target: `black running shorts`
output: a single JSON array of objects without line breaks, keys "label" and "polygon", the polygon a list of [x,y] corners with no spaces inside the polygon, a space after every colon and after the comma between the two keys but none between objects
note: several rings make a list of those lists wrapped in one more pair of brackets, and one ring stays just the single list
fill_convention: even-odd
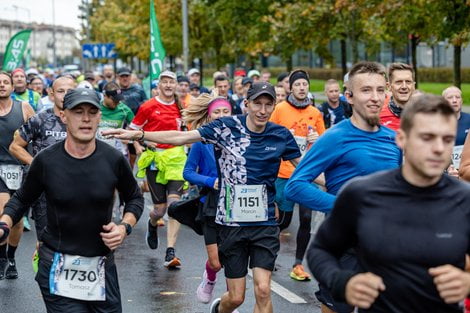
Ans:
[{"label": "black running shorts", "polygon": [[252,226],[234,227],[218,225],[217,233],[219,254],[220,261],[224,268],[226,278],[241,278],[247,275],[247,269],[257,267],[272,271],[274,270],[275,262],[280,247],[279,234],[279,226]]}]

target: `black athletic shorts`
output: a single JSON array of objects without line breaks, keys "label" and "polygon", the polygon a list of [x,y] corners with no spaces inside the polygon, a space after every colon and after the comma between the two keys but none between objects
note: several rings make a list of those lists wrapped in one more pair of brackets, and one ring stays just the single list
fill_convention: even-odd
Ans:
[{"label": "black athletic shorts", "polygon": [[217,237],[220,261],[224,268],[226,278],[241,278],[247,275],[247,269],[257,267],[273,271],[278,252],[280,248],[279,233],[279,226],[252,226],[234,227],[217,225]]},{"label": "black athletic shorts", "polygon": [[183,192],[184,181],[171,180],[165,185],[156,182],[156,177],[159,170],[151,170],[147,167],[146,174],[147,180],[149,185],[149,189],[151,194],[152,200],[154,204],[161,204],[167,202],[167,195],[174,194],[172,195],[177,195],[181,196]]},{"label": "black athletic shorts", "polygon": [[106,301],[83,301],[50,294],[49,283],[50,270],[52,263],[54,252],[46,246],[42,245],[39,249],[39,261],[38,272],[35,278],[40,288],[46,307],[48,313],[61,313],[65,312],[70,313],[121,313],[122,309],[120,292],[116,267],[114,261],[113,254],[110,254],[106,261],[105,270],[106,279],[105,283],[106,287]]},{"label": "black athletic shorts", "polygon": [[203,233],[204,237],[205,245],[216,244],[217,244],[217,225],[215,222],[215,216],[204,216],[203,219]]},{"label": "black athletic shorts", "polygon": [[11,196],[16,191],[14,190],[9,189],[3,180],[4,179],[0,179],[0,193],[7,193]]},{"label": "black athletic shorts", "polygon": [[134,146],[133,144],[129,144],[127,145],[129,154],[136,155],[136,151]]},{"label": "black athletic shorts", "polygon": [[[348,304],[344,302],[335,301],[326,286],[319,284],[319,290],[315,294],[316,298],[323,304],[332,310],[337,313],[350,313],[354,311],[354,307],[353,307]],[[357,258],[353,250],[348,250],[340,259],[339,261],[341,268],[352,270],[356,270],[358,267]]]}]

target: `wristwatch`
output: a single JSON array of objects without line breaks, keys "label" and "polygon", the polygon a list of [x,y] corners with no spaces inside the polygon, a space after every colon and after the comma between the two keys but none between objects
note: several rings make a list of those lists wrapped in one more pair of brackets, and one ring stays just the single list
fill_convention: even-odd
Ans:
[{"label": "wristwatch", "polygon": [[129,224],[125,222],[122,222],[119,224],[124,226],[126,231],[126,235],[129,236],[131,234],[132,230],[132,226]]}]

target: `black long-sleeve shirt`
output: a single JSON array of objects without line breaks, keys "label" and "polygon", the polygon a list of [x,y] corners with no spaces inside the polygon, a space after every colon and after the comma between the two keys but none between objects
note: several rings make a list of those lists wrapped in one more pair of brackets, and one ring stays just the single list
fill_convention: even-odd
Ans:
[{"label": "black long-sleeve shirt", "polygon": [[356,250],[361,272],[371,272],[383,278],[386,288],[375,301],[369,310],[360,310],[360,312],[424,312],[463,312],[457,305],[446,304],[440,297],[428,269],[432,267],[450,264],[463,269],[465,264],[465,254],[470,252],[470,185],[445,175],[433,186],[421,188],[409,184],[403,177],[399,169],[355,179],[348,184],[338,196],[332,213],[321,226],[308,252],[308,264],[314,276],[331,290],[333,296],[338,299],[344,299],[346,282],[356,273],[341,269],[337,260],[347,249],[352,247]]},{"label": "black long-sleeve shirt", "polygon": [[103,142],[96,140],[96,150],[88,157],[81,159],[74,158],[65,151],[64,145],[65,141],[57,143],[42,151],[35,157],[22,187],[17,191],[6,205],[3,213],[10,216],[15,224],[22,218],[26,209],[44,192],[47,203],[47,225],[42,235],[41,239],[47,246],[56,251],[73,255],[90,256],[102,256],[111,252],[103,242],[100,233],[104,231],[102,227],[111,221],[115,188],[121,193],[125,204],[124,213],[131,212],[138,220],[142,213],[144,205],[143,197],[130,169],[128,162],[120,152]]}]

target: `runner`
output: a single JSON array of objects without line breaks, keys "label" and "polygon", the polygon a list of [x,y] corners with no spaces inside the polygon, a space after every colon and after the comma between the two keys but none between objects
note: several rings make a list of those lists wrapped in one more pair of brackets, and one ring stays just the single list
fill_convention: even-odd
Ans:
[{"label": "runner", "polygon": [[134,117],[132,110],[122,102],[123,99],[122,92],[118,84],[114,82],[108,82],[103,88],[103,100],[100,107],[101,113],[101,119],[98,127],[97,138],[106,142],[128,157],[127,145],[122,142],[121,140],[107,139],[101,136],[101,132],[107,129],[124,128],[128,125],[130,125]]},{"label": "runner", "polygon": [[[11,76],[5,72],[0,72],[0,176],[0,213],[3,213],[4,207],[11,196],[21,185],[23,173],[22,167],[18,160],[9,153],[9,146],[13,140],[14,134],[34,113],[30,105],[26,102],[11,99],[11,95],[13,91],[13,81]],[[18,278],[18,273],[16,268],[15,253],[23,232],[23,222],[21,217],[11,230],[11,235],[7,241],[0,240],[0,280],[5,278],[10,279],[14,279]]]},{"label": "runner", "polygon": [[323,102],[319,108],[323,115],[324,122],[325,128],[329,128],[334,125],[345,119],[349,118],[352,114],[351,106],[345,99],[344,101],[340,99],[340,90],[338,81],[332,79],[328,79],[325,84],[325,94],[327,97],[327,101]]},{"label": "runner", "polygon": [[[464,299],[470,292],[470,273],[464,271],[466,254],[470,253],[470,186],[443,174],[449,162],[456,134],[457,121],[453,110],[443,97],[427,95],[407,105],[402,113],[401,125],[397,135],[397,143],[407,156],[401,169],[386,171],[354,180],[347,185],[338,196],[332,214],[320,227],[308,257],[311,268],[315,276],[332,291],[333,296],[345,299],[352,305],[359,307],[359,312],[423,312],[463,312],[458,302]],[[336,259],[350,247],[357,251],[361,271],[352,272],[339,267]]]},{"label": "runner", "polygon": [[[164,216],[169,205],[174,202],[179,201],[183,191],[184,181],[182,174],[186,158],[184,147],[179,145],[146,143],[148,149],[142,153],[142,147],[136,142],[136,150],[140,157],[138,163],[140,177],[146,176],[154,205],[154,209],[150,213],[146,238],[149,249],[158,249],[158,242],[157,221]],[[181,109],[175,100],[175,95],[177,82],[175,72],[165,71],[159,75],[159,96],[153,98],[143,104],[130,125],[130,129],[140,129],[144,131],[173,130],[181,130],[182,125],[181,116]],[[164,263],[164,267],[173,268],[181,265],[181,260],[175,256],[175,246],[180,226],[179,222],[170,217],[167,232],[167,248]],[[158,158],[158,162],[153,161]]]},{"label": "runner", "polygon": [[[401,152],[394,142],[395,132],[379,125],[379,114],[384,102],[386,84],[384,68],[380,64],[373,62],[359,62],[350,70],[347,97],[353,108],[353,113],[350,119],[345,120],[330,129],[315,142],[314,149],[310,149],[286,185],[285,193],[287,199],[298,203],[311,209],[328,213],[333,207],[337,192],[348,181],[352,178],[369,174],[380,170],[396,168],[400,165],[402,158]],[[317,298],[322,304],[322,312],[329,312],[350,313],[354,310],[348,304],[335,302],[322,284],[320,284],[320,291],[316,293]],[[356,261],[353,254],[347,253],[340,262],[350,269],[354,269]],[[326,192],[315,187],[310,183],[322,173],[324,172]]]},{"label": "runner", "polygon": [[[54,107],[43,111],[35,115],[26,122],[19,130],[10,146],[10,153],[21,162],[29,166],[32,162],[34,157],[42,150],[66,138],[66,127],[60,118],[60,111],[63,110],[63,99],[68,90],[75,88],[75,81],[69,77],[60,77],[53,82],[52,87],[52,92],[54,99]],[[43,194],[32,206],[32,216],[35,222],[36,235],[40,242],[41,234],[46,225],[46,200]],[[28,152],[27,147],[31,142],[32,146],[32,155]]]},{"label": "runner", "polygon": [[[20,220],[28,206],[44,192],[47,202],[47,225],[41,238],[43,242],[39,250],[39,270],[36,277],[48,312],[122,312],[118,280],[113,251],[120,246],[126,236],[130,234],[143,209],[143,199],[128,163],[121,153],[95,138],[100,116],[99,98],[93,90],[77,88],[68,92],[64,99],[64,111],[61,111],[61,118],[67,126],[67,138],[63,141],[55,144],[44,150],[36,156],[23,185],[13,196],[6,206],[5,211],[0,220],[0,240],[4,241],[9,232],[9,228]],[[121,224],[117,225],[111,221],[113,197],[115,187],[122,193],[126,204],[124,216]]]},{"label": "runner", "polygon": [[[197,185],[208,190],[207,195],[200,198],[203,208],[203,233],[207,251],[208,259],[205,265],[205,269],[202,282],[197,289],[197,297],[200,302],[207,303],[211,301],[216,281],[217,272],[221,269],[220,261],[218,256],[217,237],[215,217],[217,209],[218,191],[219,185],[217,168],[214,153],[214,146],[210,144],[205,145],[200,142],[196,142],[192,146],[183,172],[183,176],[189,183]],[[223,98],[215,98],[207,94],[203,94],[192,100],[188,108],[183,111],[183,117],[185,122],[189,125],[191,129],[196,129],[205,124],[218,118],[231,115],[231,104]]]},{"label": "runner", "polygon": [[[288,128],[294,136],[302,155],[312,146],[318,137],[324,133],[325,128],[322,115],[318,109],[313,106],[311,101],[308,97],[310,83],[308,75],[304,70],[295,70],[290,75],[289,82],[291,93],[287,99],[277,105],[271,117],[270,121]],[[299,227],[297,231],[295,260],[290,275],[292,279],[300,281],[310,280],[310,276],[304,269],[302,263],[310,239],[312,210],[300,205],[299,208]],[[295,169],[293,165],[287,161],[282,161],[276,181],[276,202],[279,209],[279,226],[281,231],[290,225],[293,213],[295,203],[291,201],[286,200],[284,192],[285,185]]]},{"label": "runner", "polygon": [[391,97],[386,99],[383,107],[380,113],[380,123],[385,126],[394,130],[398,129],[400,125],[400,115],[405,106],[409,101],[415,89],[414,73],[413,69],[410,65],[402,63],[392,63],[388,69],[388,74],[389,80],[388,87],[391,92]]},{"label": "runner", "polygon": [[13,81],[14,91],[11,95],[13,100],[24,101],[30,104],[34,111],[36,111],[41,95],[38,93],[27,88],[27,84],[26,75],[25,71],[21,68],[18,68],[13,70],[11,74]]},{"label": "runner", "polygon": [[267,83],[255,83],[249,91],[246,106],[249,114],[220,118],[195,130],[184,132],[173,131],[155,132],[120,130],[107,131],[104,135],[112,135],[121,139],[133,139],[142,138],[156,142],[180,145],[199,141],[214,144],[219,176],[219,186],[220,194],[216,216],[216,223],[221,224],[218,228],[218,244],[220,261],[224,268],[228,290],[222,297],[213,301],[210,312],[230,313],[243,303],[245,298],[247,267],[252,268],[256,302],[254,312],[272,312],[271,291],[271,276],[279,248],[279,230],[275,217],[274,199],[275,195],[275,182],[281,158],[297,163],[301,154],[290,131],[284,127],[268,122],[275,105],[275,91],[273,86]]}]

